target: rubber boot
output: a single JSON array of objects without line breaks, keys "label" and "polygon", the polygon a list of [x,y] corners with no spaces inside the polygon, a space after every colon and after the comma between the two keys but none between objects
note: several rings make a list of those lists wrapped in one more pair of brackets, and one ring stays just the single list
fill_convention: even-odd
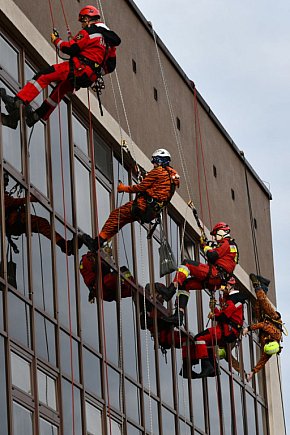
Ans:
[{"label": "rubber boot", "polygon": [[172,282],[167,288],[164,284],[156,282],[155,285],[155,289],[163,298],[166,302],[167,302],[172,299],[176,292],[176,288],[174,284]]},{"label": "rubber boot", "polygon": [[215,370],[209,358],[203,358],[205,359],[201,359],[201,367],[202,369],[200,373],[195,373],[197,372],[192,371],[191,375],[192,379],[198,379],[206,377],[214,377],[216,374]]},{"label": "rubber boot", "polygon": [[179,301],[179,305],[176,300],[176,305],[174,314],[168,317],[164,317],[163,320],[174,325],[175,326],[180,326],[183,324],[184,316],[184,311],[187,305],[189,297],[184,294],[180,294],[178,297]]},{"label": "rubber boot", "polygon": [[105,240],[101,237],[97,237],[94,239],[89,235],[84,233],[80,236],[83,243],[91,252],[97,252],[99,248],[101,248],[105,242]]},{"label": "rubber boot", "polygon": [[25,111],[26,125],[30,128],[41,119],[37,111],[34,111],[30,105],[28,105],[25,109]]}]

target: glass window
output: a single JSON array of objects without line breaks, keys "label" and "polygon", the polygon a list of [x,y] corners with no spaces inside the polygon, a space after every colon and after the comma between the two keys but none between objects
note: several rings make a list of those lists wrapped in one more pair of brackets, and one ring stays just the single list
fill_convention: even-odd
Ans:
[{"label": "glass window", "polygon": [[258,403],[257,406],[257,415],[259,431],[259,434],[262,435],[267,433],[266,413],[266,410],[263,406]]},{"label": "glass window", "polygon": [[108,365],[108,374],[109,394],[110,402],[111,406],[117,409],[120,409],[120,375],[114,370],[110,367]]},{"label": "glass window", "polygon": [[[74,378],[74,381],[79,382],[79,357],[78,342],[69,335],[62,331],[60,331],[60,347],[61,365],[62,371],[73,378]],[[72,358],[71,357],[72,352]]]},{"label": "glass window", "polygon": [[[63,379],[62,380],[62,410],[63,414],[62,418],[63,424],[63,434],[71,434],[73,433],[78,434],[82,434],[82,422],[81,405],[81,401],[80,390],[76,387],[72,387],[72,384]],[[73,415],[74,417],[74,432],[73,429]],[[72,410],[74,405],[74,413]]]},{"label": "glass window", "polygon": [[123,348],[124,366],[125,372],[137,380],[138,368],[138,352],[137,347],[136,324],[136,310],[132,298],[121,299],[121,304],[120,308],[122,316],[122,328]]},{"label": "glass window", "polygon": [[[30,348],[31,346],[31,340],[30,317],[30,307],[17,297],[10,291],[8,294],[8,321],[9,335],[19,341],[26,346]],[[14,320],[17,319],[17,322]]]},{"label": "glass window", "polygon": [[[184,421],[180,419],[178,420],[179,428],[179,434],[186,435],[191,435],[191,427],[184,422]],[[198,434],[198,432],[193,432],[196,434]]]},{"label": "glass window", "polygon": [[39,400],[40,402],[56,411],[57,410],[56,401],[56,381],[52,378],[40,370],[37,370],[38,393]]},{"label": "glass window", "polygon": [[246,393],[246,405],[247,417],[247,421],[248,433],[251,434],[252,434],[256,433],[256,429],[255,412],[255,404],[254,399],[250,394]]},{"label": "glass window", "polygon": [[1,430],[3,431],[3,435],[8,433],[7,410],[7,395],[6,390],[7,386],[6,371],[5,352],[4,339],[1,335],[0,338],[0,404],[1,402],[0,410],[0,414]]},{"label": "glass window", "polygon": [[90,392],[97,396],[102,397],[101,377],[100,368],[100,359],[91,352],[85,348],[83,348],[83,361],[84,383],[85,389]]},{"label": "glass window", "polygon": [[[62,325],[69,330],[71,326],[73,332],[77,333],[76,293],[75,278],[75,265],[73,256],[68,257],[61,250],[57,248],[56,251],[57,283],[58,291],[58,301],[59,319]],[[56,221],[55,226],[58,234],[65,238],[65,233],[63,225]],[[67,229],[66,234],[67,240],[71,240],[73,236],[71,232]],[[70,299],[70,305],[68,302]],[[71,319],[71,325],[69,324]]]},{"label": "glass window", "polygon": [[128,417],[138,423],[140,422],[140,393],[139,389],[135,385],[130,382],[126,380],[125,381],[125,391],[126,409],[126,413]]},{"label": "glass window", "polygon": [[41,418],[40,419],[40,435],[58,435],[58,430],[56,426],[55,426],[51,423]]},{"label": "glass window", "polygon": [[11,353],[11,364],[12,380],[12,384],[19,388],[28,394],[32,394],[31,383],[30,363],[22,358],[16,354],[12,352]]},{"label": "glass window", "polygon": [[232,423],[231,408],[230,403],[231,405],[230,387],[229,382],[230,382],[229,377],[222,369],[220,378],[221,382],[222,402],[222,408],[224,424],[224,433],[230,435],[232,434]]},{"label": "glass window", "polygon": [[[3,128],[2,131],[3,155],[4,159],[6,160],[20,172],[22,172],[21,147],[20,123],[19,122],[16,130],[9,128]],[[0,82],[0,87],[6,89],[7,94],[12,95],[12,91],[7,88],[1,80]],[[7,112],[4,105],[2,103],[1,109],[3,113],[7,114]],[[3,57],[1,54],[1,62]]]},{"label": "glass window", "polygon": [[168,214],[167,216],[168,236],[168,241],[171,247],[176,260],[178,265],[181,261],[180,244],[180,231],[179,227],[175,221]]},{"label": "glass window", "polygon": [[188,329],[196,334],[198,330],[198,322],[197,303],[197,291],[190,291],[190,295],[187,307],[188,325]]},{"label": "glass window", "polygon": [[81,124],[77,118],[73,115],[72,118],[73,139],[74,146],[75,145],[79,147],[85,154],[88,154],[87,132],[87,129]]},{"label": "glass window", "polygon": [[184,379],[179,374],[182,364],[182,351],[181,349],[177,349],[175,350],[176,354],[176,377],[178,385],[177,394],[178,392],[179,413],[187,419],[189,418],[189,410],[190,400],[189,402],[188,380]]},{"label": "glass window", "polygon": [[[125,225],[120,231],[118,241],[119,245],[118,246],[119,250],[118,255],[119,256],[118,261],[120,265],[126,265],[130,271],[133,271],[132,241],[131,225]],[[130,200],[128,193],[118,194],[117,192],[117,188],[120,179],[126,185],[130,184],[129,183],[128,171],[126,170],[116,158],[113,159],[114,179],[114,190],[116,202],[115,207],[116,209]]]},{"label": "glass window", "polygon": [[32,412],[31,412],[22,406],[15,402],[13,402],[13,435],[33,435],[33,416]]},{"label": "glass window", "polygon": [[116,422],[110,418],[108,418],[107,420],[107,424],[108,430],[107,428],[107,433],[109,433],[113,435],[122,435],[122,425]]},{"label": "glass window", "polygon": [[[166,409],[167,408],[162,407],[162,423],[163,433],[170,435],[169,434],[175,435],[173,434],[177,433],[175,431],[175,418],[174,414],[173,414]],[[182,432],[180,432],[185,434],[183,435],[186,435],[186,433]]]},{"label": "glass window", "polygon": [[[32,69],[25,61],[24,67],[24,71],[25,81],[27,82],[31,80],[34,76],[36,73],[34,69]],[[43,100],[43,94],[41,91],[40,94],[32,101],[35,103],[39,106],[42,104]],[[34,136],[34,131],[33,134]]]},{"label": "glass window", "polygon": [[117,303],[114,301],[109,302],[105,301],[101,301],[103,304],[104,314],[105,332],[106,346],[107,358],[113,362],[118,365],[118,347],[119,339],[117,319]]},{"label": "glass window", "polygon": [[1,67],[13,77],[13,79],[17,82],[19,81],[18,74],[18,53],[4,37],[1,34],[0,39],[1,63]]},{"label": "glass window", "polygon": [[[53,112],[50,117],[51,150],[52,170],[53,191],[54,199],[54,206],[56,211],[62,216],[64,216],[64,206],[65,204],[66,220],[71,223],[72,221],[72,202],[71,181],[70,152],[68,132],[67,105],[63,102],[61,102],[58,109]],[[61,133],[60,135],[59,116],[59,111],[60,109],[61,125]],[[62,194],[64,189],[65,195]]]},{"label": "glass window", "polygon": [[145,392],[144,394],[144,400],[145,416],[145,420],[146,430],[148,433],[152,433],[155,435],[159,435],[159,431],[158,412],[158,405],[156,401],[150,396],[148,396]]},{"label": "glass window", "polygon": [[160,347],[158,351],[159,361],[160,384],[161,392],[161,397],[162,401],[164,401],[172,407],[174,406],[173,399],[173,381],[172,366],[172,362],[171,349],[166,350],[166,356],[161,352]]},{"label": "glass window", "polygon": [[102,184],[97,181],[97,187],[96,185],[97,195],[97,200],[98,222],[98,226],[100,232],[102,230],[101,229],[104,224],[108,218],[110,213],[110,195],[109,193]]},{"label": "glass window", "polygon": [[220,428],[219,404],[219,399],[217,391],[217,378],[215,377],[213,378],[207,378],[208,388],[209,413],[210,421],[210,425],[211,431],[216,429],[213,428]]},{"label": "glass window", "polygon": [[111,181],[112,181],[112,154],[111,150],[96,132],[94,132],[94,154],[96,167]]},{"label": "glass window", "polygon": [[87,402],[85,403],[86,411],[86,417],[87,435],[99,435],[103,433],[102,426],[102,416],[101,411],[89,403]]},{"label": "glass window", "polygon": [[142,432],[138,429],[128,423],[127,426],[127,435],[140,435],[144,432]]},{"label": "glass window", "polygon": [[47,361],[51,364],[55,366],[56,364],[56,355],[55,332],[55,325],[39,313],[35,313],[35,322],[36,344],[35,342],[36,350],[36,355]]},{"label": "glass window", "polygon": [[140,332],[142,363],[143,379],[143,383],[145,387],[149,390],[149,386],[151,391],[156,393],[156,369],[155,360],[154,343],[151,339],[150,331],[142,330]]},{"label": "glass window", "polygon": [[47,176],[46,153],[45,128],[43,122],[39,122],[34,125],[33,135],[32,133],[31,137],[29,150],[30,164],[30,180],[32,184],[46,196],[48,196],[47,183]]},{"label": "glass window", "polygon": [[[192,394],[193,399],[192,402],[194,421],[195,425],[199,428],[205,431],[205,427],[204,406],[204,397],[202,380],[201,379],[197,379],[191,382]],[[194,371],[198,371],[193,367]]]},{"label": "glass window", "polygon": [[149,271],[148,247],[147,235],[147,231],[143,226],[138,223],[134,223],[135,233],[136,247],[137,269],[137,276],[139,285],[145,287],[146,283],[150,282]]},{"label": "glass window", "polygon": [[[3,309],[3,293],[0,287],[0,329],[3,330],[4,330],[4,326]],[[1,246],[0,248],[1,250]]]},{"label": "glass window", "polygon": [[237,434],[240,435],[244,435],[245,433],[244,423],[245,423],[244,413],[243,398],[243,391],[241,387],[235,382],[234,383],[234,391],[235,411]]},{"label": "glass window", "polygon": [[86,233],[92,234],[91,208],[90,187],[90,176],[89,172],[80,162],[76,157],[75,160],[75,187],[76,193],[77,217],[77,221],[78,227],[82,229]]},{"label": "glass window", "polygon": [[34,290],[33,296],[34,304],[54,317],[54,308],[53,273],[52,263],[51,240],[51,228],[50,213],[42,206],[39,203],[31,202],[31,225],[32,237],[31,241],[32,257],[33,290]]}]

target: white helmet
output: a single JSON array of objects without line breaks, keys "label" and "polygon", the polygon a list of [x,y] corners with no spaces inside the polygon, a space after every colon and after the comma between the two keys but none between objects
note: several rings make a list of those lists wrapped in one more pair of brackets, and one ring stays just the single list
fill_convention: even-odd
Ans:
[{"label": "white helmet", "polygon": [[159,149],[153,152],[152,157],[151,162],[160,165],[165,166],[169,164],[171,160],[171,156],[169,152],[165,149]]}]

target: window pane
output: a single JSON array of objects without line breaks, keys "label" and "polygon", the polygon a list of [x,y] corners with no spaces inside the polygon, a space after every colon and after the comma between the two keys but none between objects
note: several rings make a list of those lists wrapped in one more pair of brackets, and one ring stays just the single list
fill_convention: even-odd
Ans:
[{"label": "window pane", "polygon": [[33,414],[25,408],[15,402],[13,402],[13,435],[33,435]]},{"label": "window pane", "polygon": [[150,282],[149,273],[149,268],[148,249],[147,232],[145,228],[138,223],[134,224],[136,244],[137,268],[137,272],[138,282],[141,286],[145,287],[146,283]]},{"label": "window pane", "polygon": [[54,300],[52,262],[51,241],[48,237],[51,237],[51,230],[50,213],[43,207],[39,203],[31,202],[31,223],[32,237],[31,241],[32,253],[32,263],[33,285],[34,292],[33,295],[34,304],[54,317]]},{"label": "window pane", "polygon": [[166,350],[166,356],[161,352],[160,348],[158,349],[159,363],[160,382],[161,394],[161,399],[168,404],[173,407],[174,406],[173,401],[173,382],[171,349]]},{"label": "window pane", "polygon": [[[149,433],[153,432],[154,435],[159,435],[158,411],[158,409],[157,402],[151,397],[144,393],[144,397],[145,417],[146,430]],[[152,418],[152,423],[151,420],[151,416]]]},{"label": "window pane", "polygon": [[[140,333],[142,356],[143,385],[149,390],[149,381],[150,383],[150,391],[156,393],[156,366],[155,362],[154,343],[151,339],[151,335],[149,331],[141,330]],[[148,350],[148,355],[147,353]]]},{"label": "window pane", "polygon": [[1,59],[0,63],[2,68],[6,70],[15,80],[17,83],[18,81],[18,54],[16,50],[12,48],[12,47],[8,42],[3,36],[0,36],[0,43]]},{"label": "window pane", "polygon": [[217,382],[216,378],[212,378],[207,378],[208,388],[209,413],[210,419],[210,426],[211,430],[214,430],[214,428],[220,428],[220,419],[219,414],[218,399],[216,382]]},{"label": "window pane", "polygon": [[138,361],[136,327],[136,312],[135,305],[131,298],[122,299],[121,301],[122,325],[123,350],[124,364],[124,368],[126,373],[130,374],[133,378],[137,379],[138,367]]},{"label": "window pane", "polygon": [[[178,396],[179,410],[179,414],[189,419],[189,408],[190,402],[189,400],[188,381],[184,379],[179,374],[182,364],[182,353],[181,349],[177,349],[175,350],[176,354],[176,377],[178,385]],[[199,404],[200,407],[203,404]]]},{"label": "window pane", "polygon": [[109,302],[103,300],[104,316],[105,330],[106,344],[107,358],[113,362],[118,365],[118,349],[119,337],[117,321],[117,305],[115,301]]},{"label": "window pane", "polygon": [[102,139],[98,136],[96,132],[94,132],[94,149],[95,163],[97,168],[110,180],[112,180],[112,154],[111,150]]},{"label": "window pane", "polygon": [[153,240],[153,251],[154,271],[154,279],[155,283],[156,281],[166,284],[166,276],[160,277],[160,256],[159,251],[160,245],[154,237]]},{"label": "window pane", "polygon": [[[50,117],[51,148],[52,170],[53,191],[54,197],[54,205],[57,212],[62,216],[64,216],[64,206],[63,202],[65,199],[66,216],[66,220],[71,223],[72,221],[72,202],[71,181],[70,158],[70,150],[68,134],[67,105],[63,102],[58,106],[61,108],[55,110]],[[60,109],[61,124],[61,142],[60,139],[59,112]],[[63,186],[65,194],[63,200]],[[62,183],[62,175],[64,179],[64,183]]]},{"label": "window pane", "polygon": [[51,364],[55,366],[56,364],[56,356],[55,333],[55,325],[43,316],[41,314],[35,313],[35,321],[36,343],[36,355],[47,361]]},{"label": "window pane", "polygon": [[[60,343],[61,365],[62,371],[69,376],[74,378],[74,381],[79,382],[79,359],[78,342],[63,331],[60,331]],[[71,352],[72,354],[72,362],[73,366],[71,366]]]},{"label": "window pane", "polygon": [[266,409],[262,406],[259,404],[258,403],[257,408],[258,423],[259,429],[259,434],[262,435],[267,433],[266,414]]},{"label": "window pane", "polygon": [[[8,294],[8,319],[9,335],[19,341],[26,346],[30,348],[31,347],[30,312],[30,307],[12,293],[10,291]],[[17,319],[17,322],[14,320]]]},{"label": "window pane", "polygon": [[244,435],[245,433],[244,423],[245,423],[243,408],[243,391],[241,387],[235,382],[234,381],[234,386],[235,406],[235,414],[236,418],[237,434],[240,435]]},{"label": "window pane", "polygon": [[138,388],[130,382],[126,380],[125,381],[125,389],[126,409],[128,417],[138,423],[140,422],[140,392],[139,388]]},{"label": "window pane", "polygon": [[99,358],[89,351],[83,347],[83,359],[84,381],[84,385],[86,390],[92,393],[97,396],[102,397],[101,384],[100,366],[100,362]]},{"label": "window pane", "polygon": [[127,426],[127,435],[140,435],[144,432],[142,432],[133,426],[128,423]]},{"label": "window pane", "polygon": [[101,411],[96,408],[89,403],[87,401],[85,405],[86,407],[86,417],[87,431],[88,435],[99,435],[103,433],[102,428],[102,416]]},{"label": "window pane", "polygon": [[39,401],[56,411],[57,410],[56,405],[56,381],[46,374],[39,370],[37,370],[38,392]]},{"label": "window pane", "polygon": [[193,410],[194,422],[197,427],[205,431],[204,405],[204,401],[203,386],[202,381],[201,379],[197,379],[191,382],[192,393],[193,401],[192,399]]},{"label": "window pane", "polygon": [[7,411],[7,396],[6,391],[7,385],[6,374],[5,351],[4,340],[2,336],[0,336],[0,404],[1,402],[0,411],[0,416],[1,428],[3,435],[8,434]]},{"label": "window pane", "polygon": [[114,408],[119,409],[120,409],[120,375],[114,370],[110,367],[108,365],[108,375],[109,391],[110,403]]},{"label": "window pane", "polygon": [[[16,130],[9,128],[2,128],[3,155],[4,159],[6,160],[20,172],[22,171],[21,152],[20,124],[19,122]],[[6,89],[7,94],[12,95],[13,93],[6,87],[2,81],[0,81],[0,87]],[[1,109],[3,113],[7,114],[7,112],[4,105],[2,103]],[[1,60],[2,62],[3,57],[2,55]]]},{"label": "window pane", "polygon": [[[175,419],[174,414],[173,414],[166,409],[167,408],[162,407],[162,421],[163,433],[170,435],[169,434],[175,435],[174,434],[176,433],[175,428]],[[186,435],[185,432],[184,435]]]},{"label": "window pane", "polygon": [[47,178],[46,155],[45,128],[43,122],[39,122],[34,125],[33,133],[31,137],[29,150],[30,162],[30,180],[32,184],[46,196],[48,196],[47,185]]},{"label": "window pane", "polygon": [[16,354],[12,352],[11,353],[11,362],[12,380],[12,384],[29,394],[32,394],[31,386],[31,382],[30,363],[25,360]]},{"label": "window pane", "polygon": [[77,215],[77,223],[78,227],[82,229],[83,232],[87,233],[92,234],[91,208],[90,187],[90,182],[89,171],[81,164],[79,160],[75,158],[75,187],[76,193]]},{"label": "window pane", "polygon": [[[72,387],[71,383],[67,382],[66,380],[62,379],[62,406],[63,406],[62,410],[63,414],[62,418],[63,422],[63,434],[82,434],[82,420],[81,409],[80,390],[76,387],[73,388],[73,394],[74,396],[72,400]],[[74,433],[73,430],[73,415],[74,417]],[[73,404],[74,402],[74,413],[72,410]]]},{"label": "window pane", "polygon": [[230,405],[231,401],[229,381],[229,377],[222,369],[220,378],[221,382],[222,402],[222,407],[224,423],[224,433],[230,435],[232,434],[232,424],[231,407]]},{"label": "window pane", "polygon": [[255,412],[255,409],[254,400],[252,396],[249,395],[251,394],[246,393],[246,401],[247,419],[248,433],[250,434],[254,434],[256,431]]},{"label": "window pane", "polygon": [[1,289],[0,290],[0,329],[3,330],[4,330],[4,326],[3,311],[3,293]]},{"label": "window pane", "polygon": [[97,189],[97,199],[98,221],[98,227],[100,232],[102,230],[101,229],[105,222],[109,216],[110,212],[110,196],[109,192],[105,189],[101,183],[97,182],[96,191]]},{"label": "window pane", "polygon": [[58,434],[58,430],[56,426],[55,426],[49,422],[41,418],[40,419],[40,435],[56,435]]},{"label": "window pane", "polygon": [[87,133],[87,130],[78,120],[75,116],[72,116],[73,141],[74,145],[78,146],[85,154],[88,154]]}]

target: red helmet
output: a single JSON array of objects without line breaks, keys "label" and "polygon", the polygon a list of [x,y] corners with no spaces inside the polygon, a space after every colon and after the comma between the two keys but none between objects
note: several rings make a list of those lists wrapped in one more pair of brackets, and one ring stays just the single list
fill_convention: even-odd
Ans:
[{"label": "red helmet", "polygon": [[232,286],[236,284],[236,280],[233,276],[229,278],[227,282],[227,284],[233,285]]},{"label": "red helmet", "polygon": [[209,233],[214,236],[215,236],[218,231],[221,230],[228,234],[230,233],[230,227],[224,222],[218,222],[213,228],[211,232]]},{"label": "red helmet", "polygon": [[92,18],[100,18],[100,12],[96,7],[89,5],[86,6],[80,10],[79,15],[79,21],[82,21],[85,16]]}]

